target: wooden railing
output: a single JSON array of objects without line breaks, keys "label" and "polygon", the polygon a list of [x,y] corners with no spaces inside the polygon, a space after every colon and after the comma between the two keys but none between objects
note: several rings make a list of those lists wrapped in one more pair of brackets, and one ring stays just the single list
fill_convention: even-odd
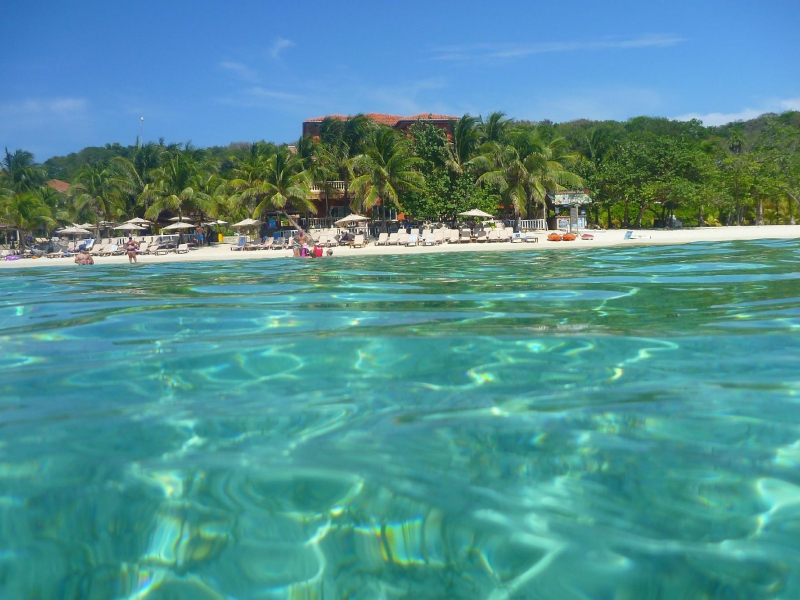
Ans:
[{"label": "wooden railing", "polygon": [[326,186],[321,186],[315,183],[310,186],[311,191],[315,192],[319,192],[323,191],[326,187],[330,190],[345,191],[346,187],[346,183],[343,181],[328,181]]},{"label": "wooden railing", "polygon": [[[541,230],[547,230],[547,225],[545,219],[529,219],[527,220],[519,220],[519,226],[520,230],[526,231]],[[509,227],[513,227],[515,223],[514,219],[508,219],[503,222]]]}]

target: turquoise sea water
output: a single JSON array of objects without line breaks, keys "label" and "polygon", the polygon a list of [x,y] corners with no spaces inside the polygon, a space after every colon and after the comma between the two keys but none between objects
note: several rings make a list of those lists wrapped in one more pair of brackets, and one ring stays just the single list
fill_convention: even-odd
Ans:
[{"label": "turquoise sea water", "polygon": [[0,285],[0,598],[261,599],[529,598],[563,600],[800,599],[800,242],[767,241],[567,251],[361,257],[174,264],[3,271]]}]

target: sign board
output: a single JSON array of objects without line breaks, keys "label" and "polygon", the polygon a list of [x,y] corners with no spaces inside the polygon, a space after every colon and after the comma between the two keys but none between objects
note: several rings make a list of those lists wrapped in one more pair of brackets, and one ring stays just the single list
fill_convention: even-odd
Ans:
[{"label": "sign board", "polygon": [[579,229],[579,223],[578,206],[573,204],[570,208],[570,225],[569,232],[573,233],[577,233]]},{"label": "sign board", "polygon": [[579,229],[587,229],[586,221],[586,217],[583,215],[579,215],[577,219],[577,226],[570,221],[570,216],[564,215],[556,217],[556,229],[566,231],[570,231],[572,226],[573,232]]},{"label": "sign board", "polygon": [[591,203],[592,201],[588,193],[582,192],[562,192],[553,194],[553,204],[556,206],[577,206]]}]

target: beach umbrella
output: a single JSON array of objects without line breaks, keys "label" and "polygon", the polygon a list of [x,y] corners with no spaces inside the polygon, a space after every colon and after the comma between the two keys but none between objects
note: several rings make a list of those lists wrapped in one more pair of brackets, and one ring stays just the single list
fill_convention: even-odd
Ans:
[{"label": "beach umbrella", "polygon": [[191,229],[195,227],[195,226],[189,223],[180,222],[176,222],[163,228],[165,230],[172,230]]},{"label": "beach umbrella", "polygon": [[151,221],[141,218],[137,217],[124,222],[128,223],[140,225],[151,224]]},{"label": "beach umbrella", "polygon": [[85,223],[83,224],[73,224],[74,227],[86,229],[90,229],[94,227],[95,227],[95,225],[90,223]]},{"label": "beach umbrella", "polygon": [[465,212],[457,213],[461,216],[467,216],[483,218],[496,218],[492,215],[476,208]]},{"label": "beach umbrella", "polygon": [[122,224],[118,226],[113,227],[113,229],[118,230],[132,231],[137,230],[141,231],[146,229],[134,223],[127,222]]},{"label": "beach umbrella", "polygon": [[74,235],[87,234],[91,234],[91,232],[85,228],[76,226],[71,226],[57,230],[58,233],[63,234]]},{"label": "beach umbrella", "polygon": [[233,227],[245,227],[259,225],[261,224],[261,221],[250,218],[241,221],[237,223],[233,224]]},{"label": "beach umbrella", "polygon": [[347,225],[364,221],[368,221],[371,220],[367,217],[355,214],[351,214],[335,222],[338,225]]},{"label": "beach umbrella", "polygon": [[174,222],[180,221],[189,222],[193,220],[189,217],[183,216],[184,217],[179,217],[175,216],[167,220]]}]

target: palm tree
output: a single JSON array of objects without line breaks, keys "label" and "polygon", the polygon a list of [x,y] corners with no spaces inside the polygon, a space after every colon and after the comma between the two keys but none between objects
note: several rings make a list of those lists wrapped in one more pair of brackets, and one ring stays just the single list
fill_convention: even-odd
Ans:
[{"label": "palm tree", "polygon": [[25,248],[27,235],[39,227],[55,224],[50,207],[39,192],[45,180],[45,173],[41,166],[35,163],[33,153],[19,149],[11,154],[6,147],[4,157],[0,166],[0,218],[16,230],[21,249]]},{"label": "palm tree", "polygon": [[83,213],[88,210],[91,214],[95,224],[96,236],[99,236],[99,220],[110,220],[123,212],[124,208],[120,191],[114,184],[112,178],[114,174],[110,169],[84,165],[76,176],[76,183],[70,186],[67,195],[71,205],[71,212],[76,220],[81,219]]},{"label": "palm tree", "polygon": [[252,218],[258,219],[265,210],[273,209],[284,215],[296,228],[300,227],[286,211],[291,208],[316,213],[316,208],[310,199],[309,178],[308,173],[303,169],[302,161],[285,148],[264,159],[260,160],[258,164],[244,170],[245,178],[238,178],[231,181],[230,185],[236,192],[232,200],[252,207]]},{"label": "palm tree", "polygon": [[146,206],[145,217],[152,220],[157,220],[160,214],[165,211],[177,212],[182,220],[184,210],[197,209],[207,212],[213,212],[215,204],[213,200],[207,193],[200,191],[193,186],[195,176],[202,170],[201,165],[191,150],[178,150],[167,153],[161,167],[155,170],[153,182],[146,184],[140,196],[140,201]]},{"label": "palm tree", "polygon": [[398,200],[402,191],[421,191],[425,181],[422,174],[413,168],[422,161],[410,153],[408,139],[399,135],[394,129],[382,128],[375,131],[369,139],[364,153],[353,160],[353,174],[360,174],[352,180],[351,187],[356,193],[356,202],[351,207],[368,211],[380,201],[384,232],[386,228],[386,205],[390,202],[399,210],[403,210]]},{"label": "palm tree", "polygon": [[134,216],[136,206],[147,185],[153,183],[157,174],[157,170],[160,166],[162,158],[168,156],[164,149],[151,141],[136,150],[131,158],[118,156],[111,159],[109,166],[113,173],[112,179],[115,186],[122,192],[125,202],[125,213],[130,216]]},{"label": "palm tree", "polygon": [[485,121],[481,119],[481,132],[482,134],[481,143],[501,143],[505,141],[505,137],[511,125],[511,121],[505,118],[505,113],[497,111],[489,114]]},{"label": "palm tree", "polygon": [[448,168],[455,173],[462,174],[470,160],[474,157],[481,140],[480,119],[466,113],[462,118],[452,124],[452,144],[446,144],[448,155],[446,163]]},{"label": "palm tree", "polygon": [[2,175],[2,187],[15,193],[31,191],[44,184],[45,178],[44,170],[40,166],[34,162],[34,157],[32,153],[22,150],[16,150],[12,155],[6,147],[0,171]]},{"label": "palm tree", "polygon": [[[317,139],[313,144],[311,150],[311,159],[306,170],[313,185],[323,193],[325,201],[325,219],[330,218],[330,197],[337,189],[337,180],[342,181],[339,174],[343,171],[349,173],[348,166],[351,160],[343,157],[342,153],[336,153],[336,148],[331,148]],[[346,194],[346,189],[342,191]]]},{"label": "palm tree", "polygon": [[546,194],[563,189],[563,185],[576,186],[582,185],[581,178],[567,169],[564,163],[576,158],[567,152],[567,142],[561,138],[556,138],[548,142],[542,141],[535,130],[527,127],[520,127],[508,132],[508,145],[488,144],[486,154],[473,160],[483,172],[478,181],[496,185],[505,201],[514,208],[515,220],[515,230],[518,230],[520,216],[527,216],[533,205],[541,206],[544,214]]},{"label": "palm tree", "polygon": [[50,226],[56,224],[51,215],[51,210],[43,200],[33,191],[24,191],[1,197],[0,202],[0,218],[10,225],[12,229],[16,230],[19,241],[20,249],[24,249],[26,245],[26,238],[28,233],[32,233],[41,226]]},{"label": "palm tree", "polygon": [[350,204],[350,184],[352,176],[352,166],[353,160],[364,152],[367,141],[375,128],[375,124],[362,113],[343,120],[328,117],[324,119],[320,125],[320,137],[319,141],[324,150],[324,159],[328,168],[335,172],[332,176],[343,182],[343,195],[345,203]]}]

